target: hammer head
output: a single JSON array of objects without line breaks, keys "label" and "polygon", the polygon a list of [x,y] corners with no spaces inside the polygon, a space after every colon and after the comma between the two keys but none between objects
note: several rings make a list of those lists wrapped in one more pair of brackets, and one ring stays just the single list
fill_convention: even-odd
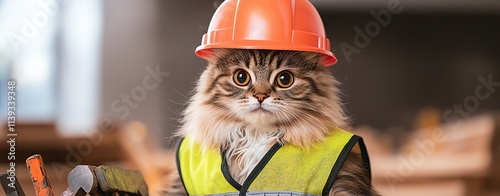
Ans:
[{"label": "hammer head", "polygon": [[94,172],[95,168],[94,166],[82,165],[78,165],[69,173],[67,178],[68,188],[63,192],[62,196],[80,196],[80,195],[84,196],[87,194],[92,194],[97,192],[97,179]]}]

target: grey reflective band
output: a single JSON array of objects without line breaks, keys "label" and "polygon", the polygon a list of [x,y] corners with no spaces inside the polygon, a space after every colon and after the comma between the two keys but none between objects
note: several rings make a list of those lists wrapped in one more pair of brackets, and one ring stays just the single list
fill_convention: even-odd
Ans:
[{"label": "grey reflective band", "polygon": [[[251,192],[247,192],[246,195],[255,196],[320,196],[318,195],[304,193],[301,193],[289,191],[249,191]],[[206,196],[237,196],[241,193],[237,192],[235,192],[233,193],[212,194]]]}]

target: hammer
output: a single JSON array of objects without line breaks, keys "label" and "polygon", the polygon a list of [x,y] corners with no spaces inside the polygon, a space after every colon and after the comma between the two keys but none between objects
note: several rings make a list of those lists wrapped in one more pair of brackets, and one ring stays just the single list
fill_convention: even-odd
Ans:
[{"label": "hammer", "polygon": [[63,192],[61,196],[86,196],[87,194],[92,195],[100,195],[98,192],[98,186],[96,177],[94,172],[95,168],[94,166],[82,165],[78,165],[69,173],[67,178],[68,188]]},{"label": "hammer", "polygon": [[117,195],[142,196],[148,196],[148,188],[140,172],[136,171],[117,168],[116,167],[102,166],[97,167],[85,165],[78,165],[69,173],[67,181],[68,187],[62,194],[61,196],[85,196],[88,194],[92,196]]}]

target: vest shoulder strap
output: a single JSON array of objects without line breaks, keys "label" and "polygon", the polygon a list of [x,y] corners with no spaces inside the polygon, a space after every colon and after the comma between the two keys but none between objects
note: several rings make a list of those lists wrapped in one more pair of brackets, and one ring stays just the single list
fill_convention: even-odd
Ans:
[{"label": "vest shoulder strap", "polygon": [[337,177],[339,172],[348,156],[351,152],[354,147],[359,147],[359,151],[361,152],[361,158],[363,162],[362,164],[371,183],[371,171],[369,158],[366,147],[364,143],[363,138],[356,135],[353,135],[349,140],[342,150],[330,173],[327,181],[323,189],[322,194],[326,196],[330,194],[329,193]]}]

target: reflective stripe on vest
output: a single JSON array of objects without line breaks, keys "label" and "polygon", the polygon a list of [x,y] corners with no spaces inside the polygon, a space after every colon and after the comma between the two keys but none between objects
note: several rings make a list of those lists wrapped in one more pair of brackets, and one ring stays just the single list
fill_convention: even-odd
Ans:
[{"label": "reflective stripe on vest", "polygon": [[[251,191],[246,193],[247,196],[319,196],[317,195],[309,194],[293,192],[289,191]],[[236,196],[240,195],[240,192],[235,192],[233,193],[214,194],[206,195],[209,196]]]},{"label": "reflective stripe on vest", "polygon": [[217,149],[202,150],[199,144],[193,142],[187,137],[180,142],[177,152],[177,165],[184,187],[189,195],[293,195],[327,195],[330,190],[341,167],[347,156],[353,147],[358,144],[365,167],[369,170],[369,160],[362,138],[343,130],[334,130],[324,141],[315,143],[308,150],[292,145],[283,145],[275,144],[266,154],[250,174],[243,184],[237,183],[230,175],[223,153]]}]

